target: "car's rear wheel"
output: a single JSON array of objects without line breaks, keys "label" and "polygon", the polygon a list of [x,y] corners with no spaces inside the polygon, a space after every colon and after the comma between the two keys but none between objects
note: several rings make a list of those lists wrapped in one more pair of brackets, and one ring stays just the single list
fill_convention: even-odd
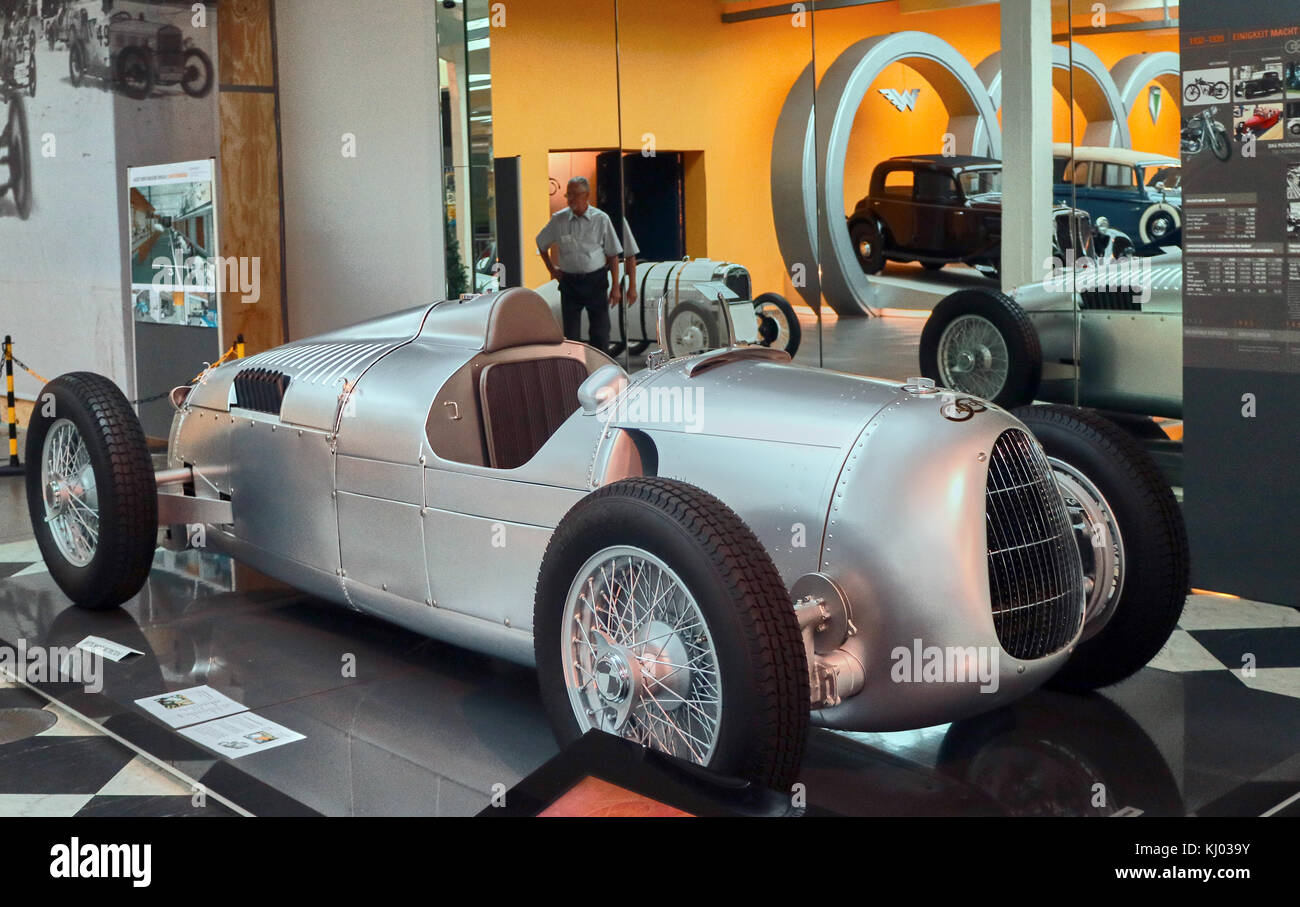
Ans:
[{"label": "car's rear wheel", "polygon": [[130,46],[122,50],[117,59],[116,76],[123,93],[134,99],[144,99],[149,96],[155,85],[155,74],[151,55],[147,49],[139,46]]},{"label": "car's rear wheel", "polygon": [[758,327],[759,342],[764,346],[784,350],[792,357],[796,354],[801,342],[801,326],[793,307],[785,297],[775,293],[765,293],[753,300]]},{"label": "car's rear wheel", "polygon": [[564,518],[547,547],[537,585],[534,618],[536,657],[543,700],[560,743],[567,744],[592,729],[614,734],[718,772],[783,790],[794,780],[807,738],[809,717],[807,665],[799,629],[786,588],[766,551],[743,521],[723,503],[695,486],[660,478],[637,478],[611,484],[586,497]]},{"label": "car's rear wheel", "polygon": [[93,610],[113,609],[135,595],[147,579],[157,541],[158,517],[153,468],[142,427],[128,401],[113,382],[102,376],[83,372],[64,375],[47,384],[41,392],[28,429],[26,482],[29,511],[38,546],[56,584],[80,607]]},{"label": "car's rear wheel", "polygon": [[6,192],[11,192],[19,220],[25,220],[30,216],[32,208],[32,182],[29,134],[25,107],[20,97],[15,96],[10,99],[5,127],[0,137],[7,163],[7,183],[0,187],[0,197]]},{"label": "car's rear wheel", "polygon": [[85,77],[86,65],[86,51],[81,42],[77,41],[71,44],[69,55],[69,78],[74,87],[80,86]]},{"label": "car's rear wheel", "polygon": [[850,225],[850,238],[859,262],[864,271],[869,274],[879,273],[884,267],[885,260],[883,242],[883,231],[875,219],[868,219],[856,221]]},{"label": "car's rear wheel", "polygon": [[210,92],[213,80],[213,63],[206,53],[196,48],[191,48],[185,51],[184,60],[184,74],[181,81],[181,88],[187,96],[199,98],[204,97]]},{"label": "car's rear wheel", "polygon": [[1012,407],[1032,401],[1038,389],[1042,367],[1041,347],[1034,326],[1022,308],[1007,295],[991,290],[977,288],[958,291],[948,296],[936,306],[922,331],[920,350],[921,373],[944,387],[986,399],[1005,407]]},{"label": "car's rear wheel", "polygon": [[1026,406],[1015,412],[1043,445],[1074,524],[1084,568],[1087,604],[1081,641],[1066,665],[1049,683],[1059,688],[1084,691],[1113,684],[1135,673],[1159,652],[1175,628],[1189,590],[1188,545],[1185,526],[1177,502],[1154,460],[1127,432],[1095,412],[1063,405]]},{"label": "car's rear wheel", "polygon": [[676,357],[690,355],[718,348],[721,343],[716,319],[695,303],[684,302],[676,304],[667,320],[668,350],[670,355]]}]

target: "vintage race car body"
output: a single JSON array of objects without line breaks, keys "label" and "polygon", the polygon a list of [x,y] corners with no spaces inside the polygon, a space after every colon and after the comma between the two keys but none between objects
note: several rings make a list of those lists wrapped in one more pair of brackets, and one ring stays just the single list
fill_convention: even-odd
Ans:
[{"label": "vintage race car body", "polygon": [[[1129,260],[1132,272],[1115,269],[1126,280],[1132,276],[1144,290],[1110,289],[1105,271],[1094,268],[1068,271],[1047,280],[1018,287],[1008,293],[1034,323],[1042,353],[1042,377],[1036,399],[1115,411],[1173,418],[1182,418],[1182,269],[1180,252],[1176,250],[1155,257]],[[1077,354],[1075,330],[1076,313],[1078,323]]]},{"label": "vintage race car body", "polygon": [[[673,316],[665,326],[678,352],[700,351],[726,345],[726,325],[716,317],[719,299],[729,308],[733,342],[760,343],[796,354],[802,332],[793,308],[784,298],[770,292],[754,297],[751,275],[746,267],[733,262],[702,258],[663,262],[639,261],[636,273],[636,301],[611,313],[612,354],[617,355],[625,342],[637,356],[658,340],[657,328],[660,305],[667,305]],[[556,318],[560,318],[560,289],[554,279],[536,289],[551,306]],[[588,325],[584,313],[581,326],[585,337]],[[626,293],[627,279],[624,273],[623,286]]]},{"label": "vintage race car body", "polygon": [[[784,352],[756,347],[729,348],[671,361],[629,377],[604,354],[562,338],[548,306],[531,290],[517,289],[419,307],[217,367],[187,392],[178,388],[167,473],[158,475],[160,524],[204,525],[208,545],[313,594],[484,653],[534,664],[534,600],[543,553],[567,513],[594,490],[634,476],[657,476],[697,485],[739,513],[773,561],[793,603],[812,593],[829,603],[831,615],[807,637],[810,668],[829,685],[811,704],[815,721],[840,728],[886,730],[930,725],[993,708],[1038,686],[1063,665],[1081,634],[1085,606],[1078,550],[1042,451],[1020,422],[995,406],[954,401],[924,385],[908,386],[790,365]],[[997,654],[989,682],[915,682],[896,673],[899,649],[920,654],[920,646]]]}]

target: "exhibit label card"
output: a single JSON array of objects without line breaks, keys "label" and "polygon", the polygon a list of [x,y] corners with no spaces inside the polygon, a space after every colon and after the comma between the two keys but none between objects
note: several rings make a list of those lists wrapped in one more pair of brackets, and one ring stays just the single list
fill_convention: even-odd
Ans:
[{"label": "exhibit label card", "polygon": [[97,654],[114,662],[120,662],[129,655],[143,655],[140,651],[98,636],[88,636],[76,644],[77,648],[93,654]]},{"label": "exhibit label card", "polygon": [[151,715],[161,720],[173,728],[179,728],[244,711],[246,707],[206,685],[137,699],[135,703]]},{"label": "exhibit label card", "polygon": [[181,729],[180,734],[229,758],[240,758],[251,753],[274,748],[295,741],[306,739],[304,735],[284,727],[250,712],[243,712],[236,715],[221,718]]}]

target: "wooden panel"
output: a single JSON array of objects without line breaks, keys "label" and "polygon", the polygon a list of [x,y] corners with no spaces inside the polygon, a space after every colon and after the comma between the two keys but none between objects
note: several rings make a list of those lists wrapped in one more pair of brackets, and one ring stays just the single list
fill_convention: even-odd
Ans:
[{"label": "wooden panel", "polygon": [[284,332],[281,293],[281,225],[274,94],[222,92],[219,98],[221,129],[220,253],[223,257],[260,258],[260,297],[256,303],[245,303],[231,285],[221,300],[222,326],[227,343],[233,342],[237,334],[243,333],[249,355],[283,343]]},{"label": "wooden panel", "polygon": [[219,77],[222,84],[248,86],[270,86],[274,84],[274,75],[271,33],[271,0],[223,0],[219,5],[218,22],[219,57]]}]

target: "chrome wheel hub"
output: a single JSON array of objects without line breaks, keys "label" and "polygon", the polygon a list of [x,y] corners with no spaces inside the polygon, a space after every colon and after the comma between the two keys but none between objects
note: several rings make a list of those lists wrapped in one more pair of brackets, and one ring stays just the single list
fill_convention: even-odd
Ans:
[{"label": "chrome wheel hub", "polygon": [[1094,483],[1071,465],[1054,458],[1048,458],[1074,529],[1084,571],[1085,611],[1082,640],[1095,635],[1108,622],[1123,591],[1125,576],[1125,555],[1123,538],[1111,507]]},{"label": "chrome wheel hub", "polygon": [[65,418],[53,423],[45,438],[41,460],[41,482],[45,514],[44,520],[60,553],[74,566],[83,567],[91,562],[97,548],[99,529],[99,514],[96,481],[85,443],[74,424]]},{"label": "chrome wheel hub", "polygon": [[939,341],[937,355],[940,382],[943,386],[975,395],[987,399],[992,399],[1001,392],[1009,376],[1009,352],[1000,331],[992,322],[980,315],[966,314],[958,317],[945,327]]},{"label": "chrome wheel hub", "polygon": [[621,546],[599,551],[583,565],[571,587],[564,612],[567,630],[562,636],[562,662],[571,705],[581,730],[599,729],[699,764],[707,764],[716,746],[721,717],[722,687],[716,652],[699,606],[676,573],[656,556],[640,548]]}]

